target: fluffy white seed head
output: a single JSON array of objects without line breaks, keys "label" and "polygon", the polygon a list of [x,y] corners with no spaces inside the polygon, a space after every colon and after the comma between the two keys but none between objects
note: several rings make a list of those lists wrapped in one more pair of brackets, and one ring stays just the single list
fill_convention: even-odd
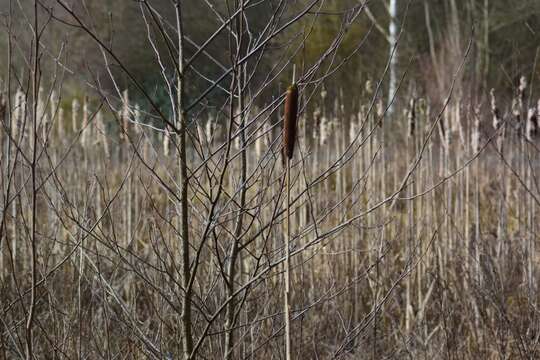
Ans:
[{"label": "fluffy white seed head", "polygon": [[214,125],[213,124],[214,120],[212,115],[209,115],[208,119],[205,126],[205,132],[206,138],[209,144],[213,141],[214,129],[213,130]]},{"label": "fluffy white seed head", "polygon": [[167,131],[166,130],[163,134],[163,148],[164,154],[165,156],[169,156],[170,148],[170,137]]},{"label": "fluffy white seed head", "polygon": [[536,133],[538,124],[537,123],[537,109],[531,107],[528,111],[526,129],[526,137],[528,141],[533,141],[534,136]]},{"label": "fluffy white seed head", "polygon": [[323,101],[324,101],[327,96],[327,92],[325,87],[324,86],[323,84],[321,91],[321,97]]},{"label": "fluffy white seed head", "polygon": [[368,95],[371,95],[373,92],[373,82],[371,80],[367,80],[365,84],[365,90]]},{"label": "fluffy white seed head", "polygon": [[12,124],[13,128],[12,134],[13,138],[17,140],[19,136],[21,131],[23,131],[22,126],[23,128],[24,119],[26,112],[26,97],[24,93],[21,89],[18,89],[15,95],[15,111],[14,111]]}]

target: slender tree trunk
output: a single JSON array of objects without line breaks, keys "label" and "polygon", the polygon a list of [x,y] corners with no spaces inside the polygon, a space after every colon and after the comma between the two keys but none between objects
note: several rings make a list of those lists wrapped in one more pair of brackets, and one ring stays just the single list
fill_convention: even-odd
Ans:
[{"label": "slender tree trunk", "polygon": [[182,311],[181,315],[182,321],[183,353],[184,359],[190,359],[193,348],[192,319],[192,306],[191,302],[192,294],[192,289],[190,285],[191,276],[190,265],[189,223],[188,204],[188,173],[186,155],[186,143],[187,121],[183,103],[184,97],[184,78],[183,32],[181,1],[176,1],[176,18],[178,38],[178,55],[177,112],[179,131],[180,151],[180,173],[181,191],[180,204],[181,224],[182,282],[185,293],[181,303]]}]

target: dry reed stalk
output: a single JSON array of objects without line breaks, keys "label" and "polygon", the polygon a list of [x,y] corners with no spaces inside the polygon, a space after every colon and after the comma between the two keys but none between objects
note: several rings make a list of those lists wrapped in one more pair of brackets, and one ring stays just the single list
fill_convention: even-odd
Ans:
[{"label": "dry reed stalk", "polygon": [[286,226],[285,259],[285,282],[284,305],[285,327],[286,359],[291,360],[290,305],[290,273],[291,269],[290,262],[290,241],[291,237],[290,216],[290,163],[294,153],[296,139],[298,111],[298,89],[297,85],[293,83],[288,89],[285,101],[283,135],[283,153],[286,163],[286,189],[287,193]]},{"label": "dry reed stalk", "polygon": [[319,145],[321,146],[325,145],[328,139],[328,131],[327,129],[328,125],[328,121],[326,117],[322,116],[320,120],[319,127]]},{"label": "dry reed stalk", "polygon": [[[416,119],[416,100],[413,96],[409,103],[409,107],[406,111],[407,122],[408,126],[406,143],[407,151],[407,167],[414,161],[415,153],[415,147],[416,139],[415,135]],[[407,242],[405,246],[406,251],[403,252],[407,257],[403,259],[403,263],[412,262],[416,239],[415,238],[415,220],[414,216],[415,210],[415,204],[414,200],[409,200],[407,203],[407,219],[409,232],[407,238]],[[408,334],[411,329],[411,324],[413,313],[412,300],[413,274],[408,275],[406,281],[405,330]],[[408,197],[414,196],[414,185],[410,184],[405,191]]]},{"label": "dry reed stalk", "polygon": [[129,94],[127,89],[123,91],[122,96],[122,103],[121,118],[122,130],[123,130],[120,135],[121,139],[126,141],[128,140],[128,136],[127,135],[130,115],[131,111],[130,112]]},{"label": "dry reed stalk", "polygon": [[[527,184],[527,162],[526,135],[527,119],[524,114],[525,106],[524,108],[525,93],[527,86],[527,80],[525,76],[520,76],[520,83],[518,88],[517,101],[518,107],[516,111],[520,114],[515,118],[518,122],[518,130],[517,134],[520,148],[520,154],[515,154],[516,159],[515,160],[517,168],[521,178]],[[516,182],[515,181],[516,195],[519,199],[517,204],[518,212],[518,221],[520,234],[524,234],[526,231],[524,219],[527,212],[526,206],[527,200],[527,195],[525,189]],[[525,242],[524,247],[525,253],[527,252],[527,245]]]},{"label": "dry reed stalk", "polygon": [[59,106],[59,97],[57,92],[53,89],[51,92],[50,99],[50,105],[49,109],[50,113],[50,119],[54,119],[58,110]]},{"label": "dry reed stalk", "polygon": [[64,110],[65,109],[61,108],[58,110],[57,129],[57,134],[60,141],[61,142],[63,142],[64,136]]},{"label": "dry reed stalk", "polygon": [[197,122],[196,126],[197,128],[197,132],[198,142],[200,149],[201,153],[204,153],[204,149],[206,146],[207,142],[206,138],[205,131],[204,127],[199,123],[201,122]]},{"label": "dry reed stalk", "polygon": [[37,111],[36,115],[36,119],[38,123],[41,130],[41,138],[42,142],[45,142],[47,137],[49,121],[45,101],[44,103],[45,96],[43,87],[39,86],[38,95],[36,111]]},{"label": "dry reed stalk", "polygon": [[89,110],[88,105],[89,107],[89,101],[88,96],[85,96],[83,102],[83,112],[82,117],[83,115],[82,124],[81,145],[84,148],[86,148],[88,144],[89,132],[88,126],[89,118]]},{"label": "dry reed stalk", "polygon": [[3,125],[4,124],[6,124],[7,102],[6,96],[5,95],[3,91],[2,93],[0,89],[0,156],[3,156],[3,152],[4,148],[3,147],[5,131]]},{"label": "dry reed stalk", "polygon": [[72,129],[73,133],[76,133],[77,131],[78,113],[80,109],[80,105],[78,100],[75,97],[72,102]]},{"label": "dry reed stalk", "polygon": [[[498,170],[499,184],[502,193],[499,198],[498,213],[497,236],[497,245],[496,252],[498,257],[500,257],[505,235],[505,205],[507,188],[504,174],[505,172],[505,167],[501,164]],[[506,134],[506,127],[501,116],[497,103],[495,95],[495,89],[491,89],[490,93],[491,103],[491,113],[493,117],[493,126],[496,131],[501,131],[497,136],[497,150],[500,157],[503,157],[504,145],[504,141]]]},{"label": "dry reed stalk", "polygon": [[96,138],[96,142],[100,142],[102,144],[104,153],[107,158],[111,155],[110,154],[109,147],[106,134],[106,128],[102,111],[99,111],[96,116],[96,123],[98,135]]},{"label": "dry reed stalk", "polygon": [[264,142],[264,124],[260,126],[256,133],[255,148],[255,152],[256,160],[254,161],[260,161],[258,160],[262,157]]},{"label": "dry reed stalk", "polygon": [[[22,90],[18,88],[15,95],[13,118],[11,124],[11,135],[14,142],[19,146],[21,146],[24,139],[25,133],[26,100],[26,96]],[[12,203],[11,211],[12,219],[12,234],[11,255],[14,266],[16,265],[19,254],[19,246],[18,245],[19,241],[18,222],[19,216],[17,216],[18,210],[18,201],[14,200]],[[13,187],[17,190],[19,179],[19,177],[16,164],[13,164]]]},{"label": "dry reed stalk", "polygon": [[[528,225],[526,250],[527,258],[527,267],[526,278],[524,279],[528,285],[529,291],[529,296],[534,296],[536,288],[534,276],[535,233],[536,203],[530,195],[529,197],[525,197],[527,212],[527,227]],[[533,142],[538,128],[538,108],[529,108],[527,118],[526,134],[528,142]],[[530,191],[533,191],[534,185],[534,180],[533,165],[527,166],[527,186]],[[527,158],[526,160],[528,164],[535,164],[535,151],[531,151],[529,146],[527,146]]]}]

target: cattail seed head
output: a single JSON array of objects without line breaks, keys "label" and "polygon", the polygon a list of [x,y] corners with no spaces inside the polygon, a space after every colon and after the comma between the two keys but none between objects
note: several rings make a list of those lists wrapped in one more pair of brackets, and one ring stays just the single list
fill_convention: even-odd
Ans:
[{"label": "cattail seed head", "polygon": [[383,117],[385,111],[384,104],[382,98],[380,98],[377,100],[376,107],[376,114],[379,119]]},{"label": "cattail seed head", "polygon": [[409,103],[408,120],[408,136],[410,137],[414,136],[415,132],[416,111],[415,106],[416,108],[416,100],[415,98],[411,98]]},{"label": "cattail seed head", "polygon": [[527,79],[525,76],[521,76],[520,81],[520,83],[518,89],[518,96],[521,101],[523,101],[525,98],[525,91],[527,87]]},{"label": "cattail seed head", "polygon": [[165,156],[167,156],[169,155],[170,147],[170,138],[168,133],[164,131],[163,136],[163,151]]},{"label": "cattail seed head", "polygon": [[373,84],[371,80],[367,80],[365,84],[365,90],[367,95],[371,95],[373,92]]},{"label": "cattail seed head", "polygon": [[120,135],[120,139],[127,141],[128,139],[128,134],[127,136],[128,129],[128,125],[130,117],[130,113],[129,94],[127,89],[123,91],[122,96],[122,109],[120,113],[120,117],[123,130]]},{"label": "cattail seed head", "polygon": [[536,134],[538,125],[537,120],[538,120],[538,116],[537,109],[531,107],[528,111],[527,121],[526,128],[526,137],[528,141],[533,141],[534,135]]},{"label": "cattail seed head", "polygon": [[480,108],[478,105],[475,109],[474,114],[474,126],[471,137],[471,145],[474,152],[477,153],[480,151]]},{"label": "cattail seed head", "polygon": [[284,123],[283,130],[283,143],[284,155],[289,159],[293,158],[294,149],[296,138],[296,132],[298,112],[298,88],[296,84],[292,84],[288,89],[285,101]]},{"label": "cattail seed head", "polygon": [[206,123],[205,128],[205,135],[209,145],[212,143],[213,139],[214,132],[214,128],[213,124],[214,120],[211,114],[209,117]]},{"label": "cattail seed head", "polygon": [[324,101],[327,96],[327,92],[325,87],[324,86],[323,84],[321,92],[321,97],[323,101],[324,103]]},{"label": "cattail seed head", "polygon": [[502,121],[501,119],[500,112],[496,104],[495,91],[496,90],[492,88],[490,92],[491,104],[491,110],[493,118],[493,126],[496,131],[499,127]]},{"label": "cattail seed head", "polygon": [[15,106],[14,117],[12,123],[13,128],[12,131],[12,135],[15,140],[19,140],[18,139],[20,132],[24,130],[23,127],[24,119],[26,112],[26,97],[24,93],[21,89],[18,89],[15,96]]}]

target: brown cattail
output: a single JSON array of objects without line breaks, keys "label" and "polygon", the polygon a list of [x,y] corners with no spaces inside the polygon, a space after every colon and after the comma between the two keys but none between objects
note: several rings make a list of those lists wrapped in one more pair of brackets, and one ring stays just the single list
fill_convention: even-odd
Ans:
[{"label": "brown cattail", "polygon": [[408,136],[410,137],[414,136],[415,132],[416,122],[416,100],[415,98],[411,98],[409,103],[408,120]]},{"label": "brown cattail", "polygon": [[294,149],[296,138],[296,131],[298,111],[298,88],[296,84],[293,84],[288,88],[285,103],[284,121],[283,134],[283,143],[284,155],[289,159],[293,158]]}]

